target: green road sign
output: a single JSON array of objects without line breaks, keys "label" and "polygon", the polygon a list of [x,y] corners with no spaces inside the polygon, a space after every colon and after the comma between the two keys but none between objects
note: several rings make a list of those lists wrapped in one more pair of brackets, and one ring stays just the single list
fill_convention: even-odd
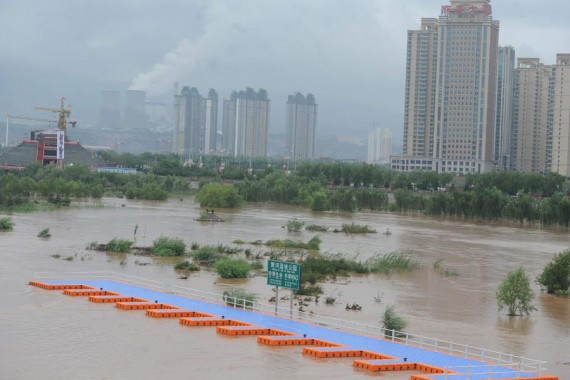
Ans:
[{"label": "green road sign", "polygon": [[289,288],[295,290],[299,290],[301,273],[301,265],[296,263],[286,262],[274,260],[269,260],[268,263],[267,280],[267,284],[275,286]]}]

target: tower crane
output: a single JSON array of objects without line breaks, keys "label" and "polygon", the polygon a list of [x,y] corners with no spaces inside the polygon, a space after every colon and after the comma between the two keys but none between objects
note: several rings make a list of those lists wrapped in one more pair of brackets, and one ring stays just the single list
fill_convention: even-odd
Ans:
[{"label": "tower crane", "polygon": [[72,128],[76,126],[77,121],[73,120],[67,120],[71,113],[71,108],[65,108],[64,102],[66,98],[62,97],[61,100],[61,104],[59,108],[45,107],[41,106],[35,107],[36,110],[40,110],[53,112],[58,114],[58,128],[66,133],[67,124],[71,124]]}]

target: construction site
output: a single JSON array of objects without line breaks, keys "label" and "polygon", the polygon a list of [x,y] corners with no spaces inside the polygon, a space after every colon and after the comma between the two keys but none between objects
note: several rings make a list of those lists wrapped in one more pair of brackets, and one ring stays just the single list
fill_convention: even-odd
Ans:
[{"label": "construction site", "polygon": [[[7,114],[6,119],[5,140],[4,147],[0,151],[0,170],[21,170],[32,163],[36,162],[42,165],[53,165],[62,166],[81,164],[93,168],[103,165],[104,161],[93,150],[89,150],[82,146],[79,142],[68,139],[67,132],[67,126],[76,127],[77,121],[70,119],[71,113],[71,108],[65,105],[65,98],[61,98],[60,107],[49,107],[41,106],[35,107],[36,110],[50,112],[56,115],[57,119],[53,119],[36,117]],[[38,126],[47,125],[47,128],[35,129],[31,131],[28,137],[23,139],[20,143],[14,146],[9,146],[10,125],[13,120],[42,123]]]}]

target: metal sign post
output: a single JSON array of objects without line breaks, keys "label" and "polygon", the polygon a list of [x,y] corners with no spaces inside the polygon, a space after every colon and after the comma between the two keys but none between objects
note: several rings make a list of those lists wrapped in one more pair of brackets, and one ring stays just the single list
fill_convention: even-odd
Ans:
[{"label": "metal sign post", "polygon": [[276,287],[275,306],[275,314],[277,315],[278,311],[279,291],[279,287],[283,287],[291,289],[290,306],[290,315],[293,315],[293,307],[294,291],[299,290],[301,275],[301,264],[274,260],[268,260],[267,283],[268,285],[272,285]]}]

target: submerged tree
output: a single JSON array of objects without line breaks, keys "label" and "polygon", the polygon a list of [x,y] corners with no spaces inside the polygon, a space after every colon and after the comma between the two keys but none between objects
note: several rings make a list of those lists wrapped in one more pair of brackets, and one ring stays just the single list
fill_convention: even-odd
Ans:
[{"label": "submerged tree", "polygon": [[542,273],[538,276],[537,281],[539,284],[545,287],[548,293],[556,293],[567,294],[570,287],[570,249],[567,250],[556,255],[554,257],[545,267]]},{"label": "submerged tree", "polygon": [[524,269],[521,267],[516,270],[510,272],[500,284],[496,293],[497,303],[499,311],[500,311],[507,307],[509,316],[513,316],[525,314],[530,316],[530,312],[536,310],[532,302],[534,295],[530,286],[530,280]]}]

